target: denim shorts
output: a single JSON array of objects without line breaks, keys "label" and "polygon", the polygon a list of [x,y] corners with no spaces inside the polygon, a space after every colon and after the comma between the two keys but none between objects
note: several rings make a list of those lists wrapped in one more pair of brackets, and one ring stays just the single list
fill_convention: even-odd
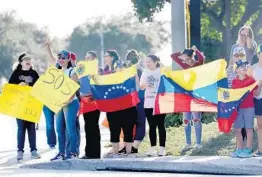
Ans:
[{"label": "denim shorts", "polygon": [[247,128],[249,129],[254,128],[255,109],[254,108],[254,107],[250,108],[245,108],[239,109],[237,119],[236,119],[234,124],[235,128],[239,129],[242,128]]},{"label": "denim shorts", "polygon": [[255,97],[254,101],[255,107],[255,115],[258,116],[262,116],[262,98],[260,99],[256,99]]}]

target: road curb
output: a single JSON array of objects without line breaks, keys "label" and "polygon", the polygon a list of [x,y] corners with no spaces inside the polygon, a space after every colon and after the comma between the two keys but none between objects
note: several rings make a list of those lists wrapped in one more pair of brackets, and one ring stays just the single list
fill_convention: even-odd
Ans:
[{"label": "road curb", "polygon": [[[34,164],[30,164],[21,166],[21,168],[41,169],[54,170],[62,170],[101,171],[120,171],[159,172],[170,172],[183,173],[206,174],[234,175],[262,175],[262,163],[256,159],[251,161],[251,163],[241,162],[241,160],[235,160],[229,159],[233,162],[230,163],[228,158],[216,160],[210,161],[195,161],[182,160],[178,158],[174,157],[164,157],[162,158],[124,158],[114,159],[92,160],[74,160],[55,162],[50,162]],[[237,161],[241,163],[233,163]],[[224,159],[225,163],[222,163]]]}]

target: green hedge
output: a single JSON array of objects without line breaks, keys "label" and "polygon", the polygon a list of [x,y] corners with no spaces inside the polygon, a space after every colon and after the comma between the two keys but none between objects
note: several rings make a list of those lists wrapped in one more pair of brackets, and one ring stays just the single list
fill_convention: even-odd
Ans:
[{"label": "green hedge", "polygon": [[[181,113],[176,113],[174,114],[168,114],[166,115],[165,126],[168,127],[178,127],[182,125],[183,123],[182,113],[180,114]],[[209,124],[207,123],[215,122],[216,120],[217,114],[215,113],[202,113],[202,123]]]}]

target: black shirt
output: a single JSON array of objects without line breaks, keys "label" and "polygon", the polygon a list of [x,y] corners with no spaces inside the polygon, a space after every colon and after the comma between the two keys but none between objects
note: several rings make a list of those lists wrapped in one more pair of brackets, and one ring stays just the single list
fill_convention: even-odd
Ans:
[{"label": "black shirt", "polygon": [[20,84],[21,82],[25,82],[27,85],[32,86],[33,86],[38,79],[39,77],[38,73],[35,70],[31,69],[26,71],[22,70],[15,70],[12,74],[9,80],[9,83],[12,84]]}]

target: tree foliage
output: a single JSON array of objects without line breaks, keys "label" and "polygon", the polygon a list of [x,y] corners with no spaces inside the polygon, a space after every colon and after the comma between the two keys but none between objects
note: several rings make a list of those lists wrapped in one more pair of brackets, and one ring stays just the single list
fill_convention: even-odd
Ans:
[{"label": "tree foliage", "polygon": [[[127,50],[131,49],[135,49],[142,53],[147,54],[161,49],[162,45],[166,43],[170,38],[168,33],[163,26],[165,22],[156,22],[149,24],[144,25],[138,22],[138,21],[132,14],[128,14],[128,15],[120,17],[113,17],[109,19],[104,19],[94,18],[89,20],[85,23],[75,28],[68,40],[68,49],[77,53],[78,54],[78,58],[83,59],[87,51],[93,50],[100,54],[101,46],[101,32],[102,32],[104,41],[104,49],[115,49],[123,59],[126,54]],[[102,25],[102,31],[101,30]]]},{"label": "tree foliage", "polygon": [[[228,57],[231,46],[237,38],[238,31],[241,26],[246,25],[250,25],[254,31],[255,38],[258,43],[262,43],[262,30],[261,26],[262,16],[262,0],[220,0],[215,3],[210,4],[203,0],[201,0],[201,40],[203,48],[204,53],[208,55],[207,59],[214,59],[224,57]],[[136,14],[141,21],[145,20],[152,21],[154,14],[162,10],[166,2],[162,0],[132,0]]]},{"label": "tree foliage", "polygon": [[0,13],[0,54],[1,52],[0,61],[0,74],[1,78],[9,78],[12,71],[12,65],[16,62],[18,57],[21,53],[26,52],[33,57],[34,61],[33,63],[35,68],[40,72],[43,72],[44,68],[46,68],[47,64],[47,57],[45,49],[43,45],[44,41],[45,41],[48,34],[42,29],[38,29],[35,24],[27,23],[16,19],[15,12],[10,12]]}]

